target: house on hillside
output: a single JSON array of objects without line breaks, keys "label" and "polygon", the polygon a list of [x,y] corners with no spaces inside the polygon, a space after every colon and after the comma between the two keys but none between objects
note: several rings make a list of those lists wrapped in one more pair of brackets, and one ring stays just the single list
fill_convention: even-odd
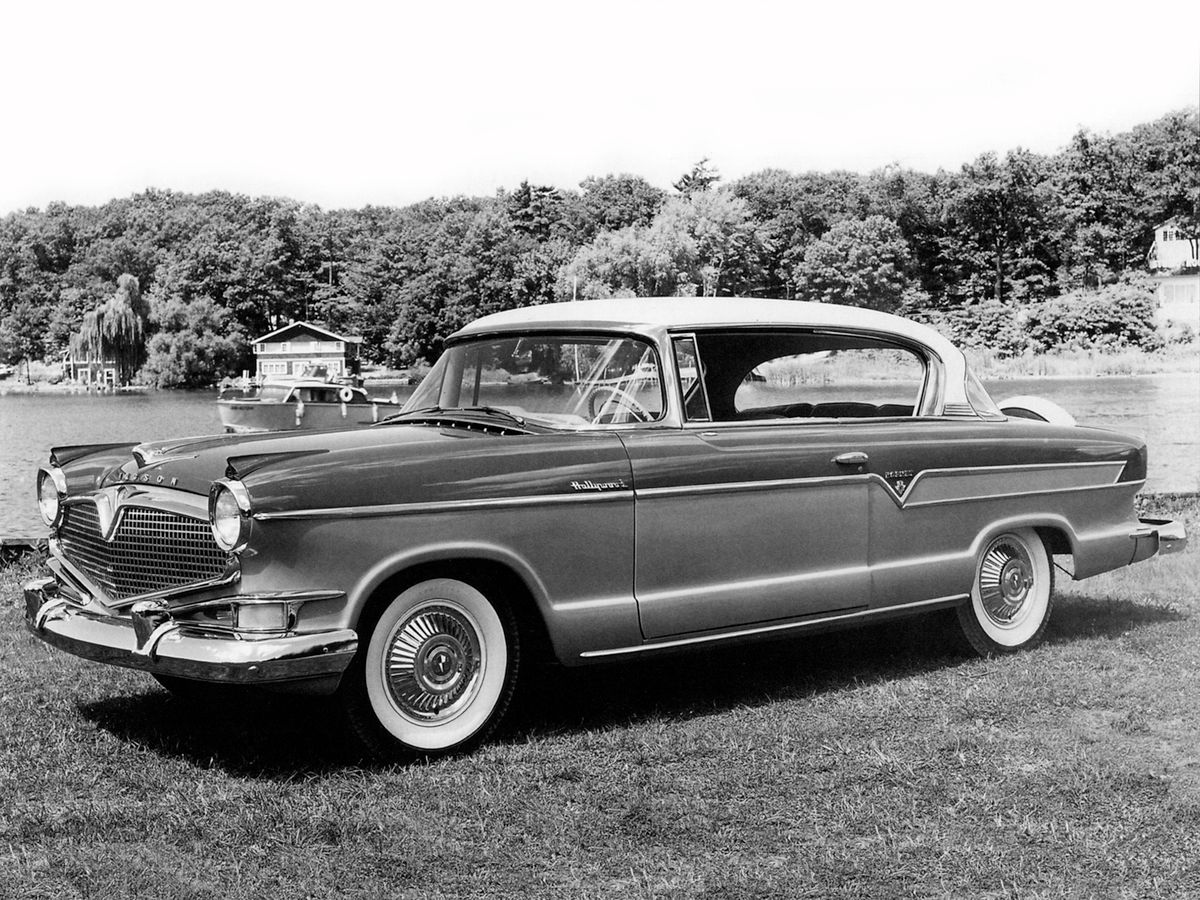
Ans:
[{"label": "house on hillside", "polygon": [[342,336],[310,322],[294,322],[253,340],[253,345],[256,362],[256,377],[260,380],[271,377],[300,375],[311,366],[323,366],[331,377],[358,374],[361,337]]},{"label": "house on hillside", "polygon": [[1158,283],[1158,316],[1162,323],[1185,323],[1195,332],[1200,332],[1200,235],[1188,230],[1176,218],[1156,226],[1154,243],[1147,255],[1148,266]]}]

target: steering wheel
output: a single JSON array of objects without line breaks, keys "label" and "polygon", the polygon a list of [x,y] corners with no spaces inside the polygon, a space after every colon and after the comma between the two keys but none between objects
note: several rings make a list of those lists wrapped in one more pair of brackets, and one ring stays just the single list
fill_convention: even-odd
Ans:
[{"label": "steering wheel", "polygon": [[[609,424],[616,421],[618,411],[624,410],[633,421],[648,422],[655,417],[629,393],[617,387],[595,387],[588,397],[588,411],[592,424],[601,424],[606,417]],[[604,398],[597,408],[597,400],[602,397]]]}]

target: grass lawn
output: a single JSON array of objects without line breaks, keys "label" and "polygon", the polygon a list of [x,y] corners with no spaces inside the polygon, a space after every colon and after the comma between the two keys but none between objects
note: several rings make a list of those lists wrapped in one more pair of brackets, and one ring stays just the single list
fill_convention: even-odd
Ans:
[{"label": "grass lawn", "polygon": [[[141,674],[95,665],[52,650],[24,633],[18,583],[32,570],[17,565],[0,572],[0,898],[209,898],[540,896],[565,897],[1180,897],[1200,895],[1200,551],[1188,551],[1060,589],[1047,643],[1033,651],[990,661],[955,656],[933,638],[934,619],[606,668],[532,671],[525,699],[502,737],[468,757],[411,766],[363,766],[340,741],[333,712],[322,706],[278,698],[230,710],[188,707]],[[1195,529],[1200,508],[1194,496],[1167,501]]]}]

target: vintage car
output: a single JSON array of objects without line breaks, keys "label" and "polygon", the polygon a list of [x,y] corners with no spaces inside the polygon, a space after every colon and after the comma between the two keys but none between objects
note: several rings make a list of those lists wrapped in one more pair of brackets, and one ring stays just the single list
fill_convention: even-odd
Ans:
[{"label": "vintage car", "polygon": [[1136,517],[1133,501],[1146,476],[1147,447],[1136,437],[1058,422],[1054,407],[998,409],[952,344],[927,327],[891,315],[832,305],[744,299],[637,299],[547,305],[486,316],[449,337],[444,354],[400,413],[372,427],[55,449],[36,486],[41,512],[51,531],[51,574],[25,588],[28,629],[48,643],[86,658],[144,670],[181,695],[220,682],[336,694],[351,728],[373,752],[435,754],[461,750],[484,740],[504,714],[526,661],[542,652],[565,666],[862,623],[944,608],[979,654],[1007,653],[1036,643],[1047,629],[1055,562],[1081,579],[1184,546],[1181,525]]}]

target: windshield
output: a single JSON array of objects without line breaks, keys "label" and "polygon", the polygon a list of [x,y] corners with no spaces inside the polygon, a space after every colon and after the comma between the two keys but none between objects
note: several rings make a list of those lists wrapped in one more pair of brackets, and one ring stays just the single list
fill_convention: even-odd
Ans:
[{"label": "windshield", "polygon": [[650,344],[633,338],[567,335],[537,335],[483,339],[449,346],[400,413],[432,409],[445,410],[484,407],[504,410],[512,415],[551,426],[571,428],[654,421],[662,417],[664,407],[663,390],[657,355]]}]

